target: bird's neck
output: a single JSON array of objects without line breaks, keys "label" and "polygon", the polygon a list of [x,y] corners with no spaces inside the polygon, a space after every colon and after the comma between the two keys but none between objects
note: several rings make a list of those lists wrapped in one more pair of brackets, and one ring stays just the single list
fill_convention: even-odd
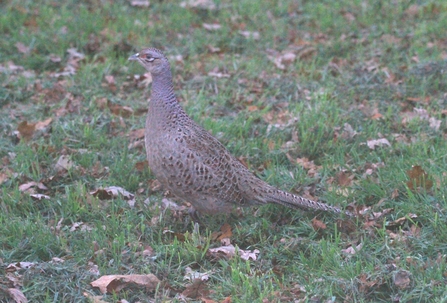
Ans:
[{"label": "bird's neck", "polygon": [[168,111],[174,109],[181,107],[180,106],[176,98],[172,81],[172,76],[170,71],[166,72],[167,73],[153,75],[152,83],[151,104],[154,109],[166,110]]}]

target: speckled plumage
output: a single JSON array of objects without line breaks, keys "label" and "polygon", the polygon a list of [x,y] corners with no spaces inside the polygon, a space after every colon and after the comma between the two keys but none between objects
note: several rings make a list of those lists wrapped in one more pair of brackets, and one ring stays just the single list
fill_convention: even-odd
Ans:
[{"label": "speckled plumage", "polygon": [[280,204],[291,208],[312,209],[341,213],[340,209],[323,203],[317,202],[277,189],[258,178],[251,172],[238,160],[214,137],[190,118],[178,102],[174,93],[170,66],[168,60],[161,51],[153,48],[147,48],[129,58],[129,60],[136,61],[152,74],[152,91],[145,128],[145,143],[149,167],[160,182],[175,195],[191,203],[198,212],[207,214],[228,213],[236,206],[250,206],[271,203]]}]

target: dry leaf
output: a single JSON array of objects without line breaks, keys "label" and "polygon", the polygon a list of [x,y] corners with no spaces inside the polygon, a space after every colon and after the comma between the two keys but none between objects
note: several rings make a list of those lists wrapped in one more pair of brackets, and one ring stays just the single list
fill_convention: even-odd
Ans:
[{"label": "dry leaf", "polygon": [[134,114],[134,110],[131,108],[127,106],[123,106],[115,104],[113,104],[109,102],[108,105],[110,111],[115,115],[120,116],[124,118],[127,118],[133,115]]},{"label": "dry leaf", "polygon": [[394,274],[393,279],[394,285],[398,287],[400,289],[408,289],[411,283],[411,274],[409,271],[403,270],[399,270]]},{"label": "dry leaf", "polygon": [[148,169],[148,161],[146,160],[144,161],[140,161],[135,164],[135,169],[139,171],[144,171]]},{"label": "dry leaf", "polygon": [[339,185],[344,187],[349,186],[352,184],[352,180],[355,176],[352,174],[348,174],[347,172],[343,171],[340,172],[336,174],[336,178],[337,182]]},{"label": "dry leaf", "polygon": [[42,194],[32,194],[29,196],[35,200],[39,201],[44,199],[49,200],[50,198],[50,196]]},{"label": "dry leaf", "polygon": [[134,0],[130,1],[131,6],[140,7],[149,7],[150,3],[150,1],[140,0]]},{"label": "dry leaf", "polygon": [[148,291],[152,291],[156,290],[160,282],[160,281],[156,276],[152,274],[142,275],[137,275],[107,275],[100,278],[92,282],[91,281],[91,286],[99,288],[102,293],[113,293],[118,292],[123,289],[127,287],[137,287],[144,288]]},{"label": "dry leaf", "polygon": [[359,244],[354,248],[353,246],[348,247],[348,248],[340,250],[342,251],[342,252],[349,255],[353,255],[357,253],[363,246],[363,244],[361,243]]},{"label": "dry leaf", "polygon": [[381,147],[385,145],[390,146],[392,146],[386,138],[382,138],[380,139],[372,140],[368,140],[367,143],[367,145],[369,148],[374,150],[377,146]]},{"label": "dry leaf", "polygon": [[216,6],[213,0],[188,0],[180,3],[180,7],[187,8],[195,8],[207,10],[215,10],[216,8]]},{"label": "dry leaf", "polygon": [[221,241],[226,238],[230,238],[232,235],[232,229],[230,225],[226,223],[221,227],[219,232],[213,232],[211,236],[212,239],[214,240]]},{"label": "dry leaf", "polygon": [[246,31],[241,31],[243,30],[239,31],[239,35],[240,34],[246,38],[248,39],[250,38],[255,40],[259,40],[260,39],[260,35],[259,32],[255,31],[256,32]]},{"label": "dry leaf", "polygon": [[407,174],[410,180],[406,182],[407,186],[412,190],[414,190],[418,188],[422,188],[426,190],[431,189],[433,185],[433,181],[429,179],[429,177],[427,173],[423,170],[421,166],[417,165],[413,165],[411,170],[407,170]]},{"label": "dry leaf", "polygon": [[73,162],[68,155],[61,155],[58,160],[55,166],[55,170],[58,172],[64,172],[70,170],[73,166]]},{"label": "dry leaf", "polygon": [[107,200],[118,197],[121,195],[126,201],[133,200],[134,200],[135,196],[135,195],[131,193],[120,187],[115,186],[112,186],[101,189],[101,188],[94,191],[90,192],[90,194],[100,199],[101,200]]},{"label": "dry leaf", "polygon": [[[236,247],[232,245],[226,245],[228,246],[223,246],[216,248],[212,248],[208,250],[209,255],[210,255],[215,258],[218,259],[224,258],[229,259],[235,256],[236,254]],[[255,249],[254,251],[244,250],[238,248],[238,252],[241,259],[246,260],[257,260],[257,256],[260,252],[259,250]]]},{"label": "dry leaf", "polygon": [[205,283],[205,282],[200,279],[195,279],[192,284],[187,285],[186,289],[182,292],[182,295],[189,298],[196,299],[202,297],[207,297],[210,293]]},{"label": "dry leaf", "polygon": [[209,278],[209,274],[207,273],[201,273],[197,271],[193,271],[190,267],[186,267],[185,270],[185,275],[183,279],[184,280],[195,281],[193,280],[199,279],[203,281],[207,281]]},{"label": "dry leaf", "polygon": [[23,54],[28,54],[30,51],[30,47],[25,46],[23,43],[19,42],[18,41],[15,45],[18,51]]},{"label": "dry leaf", "polygon": [[319,220],[315,218],[310,222],[312,222],[312,226],[315,231],[323,230],[327,228],[326,224]]},{"label": "dry leaf", "polygon": [[13,288],[9,288],[7,291],[9,295],[14,301],[14,302],[19,303],[27,303],[28,301],[26,297],[24,295],[19,289]]},{"label": "dry leaf", "polygon": [[29,124],[27,121],[20,122],[17,129],[20,135],[20,138],[27,140],[31,139],[36,131],[39,131],[43,133],[48,129],[47,127],[51,124],[52,120],[52,118],[48,118],[48,119],[34,123]]},{"label": "dry leaf", "polygon": [[28,269],[36,265],[38,263],[32,262],[19,262],[15,263],[11,263],[6,267],[6,271],[9,272],[13,272],[18,271],[21,269]]},{"label": "dry leaf", "polygon": [[28,191],[30,188],[35,187],[39,188],[41,190],[48,190],[48,189],[43,183],[39,182],[30,181],[32,182],[25,183],[20,185],[18,189],[23,192]]},{"label": "dry leaf", "polygon": [[221,29],[221,25],[217,23],[212,24],[204,23],[202,25],[204,29],[211,31],[213,31]]}]

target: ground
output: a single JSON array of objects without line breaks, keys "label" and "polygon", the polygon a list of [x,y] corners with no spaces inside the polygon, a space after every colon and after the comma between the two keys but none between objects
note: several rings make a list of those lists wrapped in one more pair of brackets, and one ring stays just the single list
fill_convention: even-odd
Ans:
[{"label": "ground", "polygon": [[[446,239],[447,103],[447,5],[436,0],[252,1],[82,1],[21,1],[2,1],[0,19],[0,131],[0,302],[241,302],[440,302],[447,297]],[[188,205],[174,199],[160,187],[145,162],[142,134],[151,79],[140,66],[126,59],[148,45],[162,49],[171,61],[177,97],[191,117],[217,137],[229,150],[261,178],[282,189],[357,213],[354,219],[330,213],[297,211],[274,205],[235,210],[231,216],[203,217],[203,226],[195,226],[185,213]],[[102,282],[109,275],[120,275],[108,286]]]}]

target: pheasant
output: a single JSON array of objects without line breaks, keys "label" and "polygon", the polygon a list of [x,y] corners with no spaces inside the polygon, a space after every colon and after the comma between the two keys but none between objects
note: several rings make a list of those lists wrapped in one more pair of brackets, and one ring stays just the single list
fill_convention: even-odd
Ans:
[{"label": "pheasant", "polygon": [[172,193],[183,200],[190,202],[197,212],[207,214],[230,213],[234,207],[262,205],[269,203],[280,204],[290,208],[307,210],[312,209],[340,213],[342,209],[322,203],[310,200],[274,187],[257,177],[250,171],[236,158],[213,136],[189,117],[179,103],[174,92],[171,71],[169,62],[165,55],[159,50],[154,48],[147,48],[129,57],[129,61],[136,61],[152,74],[152,88],[145,128],[145,145],[149,167],[161,184]]}]

